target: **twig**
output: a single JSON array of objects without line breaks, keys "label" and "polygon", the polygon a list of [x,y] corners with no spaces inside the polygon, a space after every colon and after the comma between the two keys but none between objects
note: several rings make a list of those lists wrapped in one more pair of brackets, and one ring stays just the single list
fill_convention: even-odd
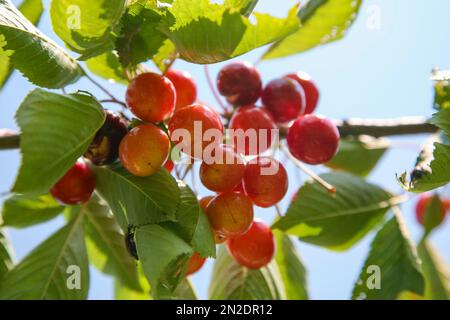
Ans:
[{"label": "twig", "polygon": [[323,179],[308,168],[301,162],[294,157],[292,155],[285,144],[281,143],[280,147],[282,150],[290,159],[294,164],[309,176],[323,187],[329,192],[334,194],[335,192],[336,194],[336,188],[332,185]]},{"label": "twig", "polygon": [[228,113],[229,112],[227,107],[225,106],[221,100],[221,99],[215,88],[212,80],[210,75],[208,65],[205,65],[204,68],[206,78],[211,91],[212,91],[214,97],[221,108],[224,112],[224,113]]},{"label": "twig", "polygon": [[17,133],[9,129],[0,129],[0,150],[4,150],[15,149],[19,148],[20,144],[20,135]]}]

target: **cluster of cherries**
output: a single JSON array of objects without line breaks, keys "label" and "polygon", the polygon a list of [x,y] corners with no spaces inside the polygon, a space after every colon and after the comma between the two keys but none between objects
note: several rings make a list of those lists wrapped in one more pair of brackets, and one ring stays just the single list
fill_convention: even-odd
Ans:
[{"label": "cluster of cherries", "polygon": [[[133,79],[127,89],[126,102],[129,109],[139,119],[131,129],[127,120],[112,111],[105,110],[106,119],[84,156],[95,165],[108,165],[119,159],[123,166],[135,176],[148,176],[158,172],[163,165],[169,172],[175,167],[169,152],[175,146],[190,157],[202,162],[199,173],[203,186],[217,194],[200,199],[200,205],[206,213],[213,231],[216,243],[226,242],[230,253],[241,265],[255,269],[263,267],[271,261],[275,250],[273,234],[267,224],[253,217],[253,205],[266,208],[277,204],[286,194],[288,187],[288,176],[282,164],[272,157],[262,154],[273,145],[272,135],[256,136],[257,140],[266,139],[265,143],[256,142],[257,148],[250,148],[247,143],[242,146],[237,143],[239,136],[234,136],[228,144],[223,143],[225,137],[223,120],[228,120],[228,129],[240,129],[243,135],[248,130],[274,130],[278,128],[288,128],[286,138],[291,155],[308,164],[321,164],[330,160],[336,152],[339,144],[339,133],[332,121],[313,114],[319,98],[318,88],[306,73],[292,74],[270,81],[264,88],[258,71],[247,62],[234,62],[222,68],[217,77],[218,90],[234,108],[231,116],[227,117],[202,104],[197,103],[197,87],[191,76],[185,71],[169,70],[163,75],[152,73],[142,73]],[[87,202],[95,188],[95,180],[91,169],[84,161],[77,161],[73,167],[59,180],[51,190],[52,195],[62,203],[71,205]],[[196,252],[189,261],[187,275],[197,271],[205,261]],[[196,137],[196,123],[201,123],[201,135],[197,138],[186,141],[176,133],[182,130],[189,133],[190,137]],[[212,129],[219,133],[220,141],[214,143],[203,138],[206,132]],[[195,150],[203,151],[212,146],[213,161]],[[255,104],[260,98],[264,107],[260,107]]]}]

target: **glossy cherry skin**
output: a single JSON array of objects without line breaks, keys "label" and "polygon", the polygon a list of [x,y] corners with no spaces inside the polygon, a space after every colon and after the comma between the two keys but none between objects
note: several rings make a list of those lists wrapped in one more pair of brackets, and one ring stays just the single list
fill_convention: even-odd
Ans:
[{"label": "glossy cherry skin", "polygon": [[258,157],[251,160],[247,165],[243,180],[243,184],[246,194],[248,195],[255,205],[265,208],[272,206],[279,202],[286,194],[288,187],[288,177],[284,166],[275,159],[270,157]]},{"label": "glossy cherry skin", "polygon": [[92,171],[86,163],[78,161],[74,164],[64,176],[51,188],[50,192],[54,198],[63,204],[70,205],[74,205],[84,203],[90,199],[95,187],[95,179]]},{"label": "glossy cherry skin", "polygon": [[175,165],[173,161],[169,159],[170,160],[167,160],[165,164],[164,165],[164,166],[170,174],[174,168]]},{"label": "glossy cherry skin", "polygon": [[[417,220],[420,224],[425,225],[425,215],[427,207],[433,199],[433,195],[431,194],[421,194],[418,201],[417,201],[415,209],[416,215]],[[440,199],[441,204],[441,208],[440,212],[441,214],[440,218],[437,222],[437,225],[441,224],[442,222],[445,218],[446,214],[450,209],[450,201],[446,199]]]},{"label": "glossy cherry skin", "polygon": [[298,73],[289,74],[285,76],[296,81],[303,89],[305,94],[306,102],[306,106],[304,114],[310,114],[314,112],[317,106],[319,98],[319,92],[318,88],[315,83],[312,79],[310,75],[305,72],[296,72]]},{"label": "glossy cherry skin", "polygon": [[176,98],[176,93],[175,88],[171,81],[166,77],[155,73],[143,73],[134,78],[130,83],[127,89],[126,96],[126,102],[129,108],[134,115],[144,121],[149,122],[160,122],[169,117],[173,112],[175,108]]},{"label": "glossy cherry skin", "polygon": [[83,155],[96,165],[104,165],[113,163],[118,157],[119,144],[123,138],[127,133],[127,122],[118,114],[110,110],[104,110],[106,116],[104,124],[96,134],[88,149]]},{"label": "glossy cherry skin", "polygon": [[233,105],[242,105],[251,104],[257,101],[261,94],[262,84],[259,72],[249,63],[240,61],[242,62],[233,62],[223,67],[220,71],[217,78],[217,86],[221,95],[225,96],[228,102]]},{"label": "glossy cherry skin", "polygon": [[227,240],[227,246],[230,253],[239,264],[251,269],[258,269],[263,267],[270,263],[274,255],[275,249],[275,243],[273,233],[268,225],[256,218],[255,220],[250,228],[245,234],[237,238]]},{"label": "glossy cherry skin", "polygon": [[192,104],[196,101],[197,95],[197,87],[192,77],[189,73],[185,71],[169,69],[165,74],[166,77],[171,80],[175,88],[176,94],[176,109]]},{"label": "glossy cherry skin", "polygon": [[248,105],[242,107],[237,110],[230,120],[229,129],[233,129],[231,136],[233,144],[238,152],[245,155],[257,155],[269,149],[272,144],[272,135],[275,135],[276,126],[270,114],[263,108],[259,108],[254,105]]},{"label": "glossy cherry skin", "polygon": [[222,193],[216,196],[209,204],[206,211],[211,226],[218,234],[228,238],[234,238],[239,236],[246,232],[250,228],[253,218],[253,208],[251,200],[246,196],[242,194],[233,192],[225,192],[227,193]]},{"label": "glossy cherry skin", "polygon": [[191,257],[188,262],[188,264],[186,272],[186,276],[190,275],[198,271],[204,264],[206,260],[206,258],[202,258],[199,254],[200,253],[195,252]]},{"label": "glossy cherry skin", "polygon": [[[214,197],[215,196],[205,196],[199,200],[199,204],[203,211],[206,212],[207,208],[207,207],[211,201]],[[214,240],[216,244],[220,244],[226,241],[226,238],[222,235],[213,230],[213,234]]]},{"label": "glossy cherry skin", "polygon": [[129,172],[136,176],[149,176],[157,172],[164,164],[168,157],[170,149],[170,142],[166,133],[158,127],[152,124],[143,124],[134,128],[123,138],[119,148],[119,156],[122,163]]},{"label": "glossy cherry skin", "polygon": [[222,144],[216,147],[212,153],[212,158],[204,159],[199,169],[200,178],[203,185],[210,190],[217,192],[222,192],[231,191],[239,184],[240,184],[245,171],[245,166],[243,158],[231,147]]},{"label": "glossy cherry skin", "polygon": [[[214,147],[221,143],[221,141],[223,134],[223,125],[220,117],[215,111],[204,105],[198,104],[193,104],[177,110],[170,120],[168,126],[172,142],[180,148],[180,150],[194,158],[201,159],[203,158],[203,152],[206,147]],[[204,134],[207,133],[215,133],[217,137],[209,141]],[[188,135],[188,140],[184,140],[184,132]]]},{"label": "glossy cherry skin", "polygon": [[340,138],[339,132],[335,124],[326,118],[319,116],[310,114],[298,118],[289,129],[287,135],[287,141],[289,149],[292,155],[301,161],[313,165],[325,163],[331,160],[336,153],[338,149]]},{"label": "glossy cherry skin", "polygon": [[285,123],[295,119],[299,116],[304,114],[306,105],[304,92],[301,86],[295,81],[289,78],[280,78],[270,81],[264,88],[262,95],[262,102],[277,123]]}]

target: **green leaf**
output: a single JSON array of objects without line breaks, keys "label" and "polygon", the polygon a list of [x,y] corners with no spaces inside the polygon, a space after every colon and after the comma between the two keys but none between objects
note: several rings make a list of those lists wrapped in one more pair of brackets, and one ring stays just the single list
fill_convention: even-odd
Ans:
[{"label": "green leaf", "polygon": [[335,195],[331,194],[316,182],[308,182],[300,188],[295,199],[291,204],[285,216],[275,223],[273,228],[282,230],[289,234],[298,236],[300,240],[334,250],[344,250],[349,248],[366,235],[384,216],[389,209],[393,200],[392,195],[377,186],[369,183],[358,177],[345,173],[328,173],[320,176],[336,187],[337,191]]},{"label": "green leaf", "polygon": [[434,114],[433,115],[430,121],[430,122],[438,127],[444,132],[448,139],[450,139],[450,108],[446,108],[448,109],[442,109],[438,112]]},{"label": "green leaf", "polygon": [[35,85],[48,88],[59,88],[64,87],[78,80],[83,74],[82,70],[74,59],[73,59],[60,47],[44,35],[14,7],[10,0],[0,0],[0,56],[8,55],[10,63]]},{"label": "green leaf", "polygon": [[337,170],[351,173],[362,176],[367,176],[374,168],[385,153],[389,145],[386,139],[377,139],[367,136],[363,136],[365,137],[341,139],[339,149],[337,153],[332,160],[325,164],[328,167]]},{"label": "green leaf", "polygon": [[39,89],[35,89],[23,101],[16,114],[16,120],[21,130],[21,138],[20,145],[22,156],[22,163],[13,190],[18,193],[41,194],[47,193],[50,188],[61,178],[80,156],[85,152],[93,138],[104,122],[105,115],[101,106],[94,98],[85,94],[73,94],[63,95],[49,92]]},{"label": "green leaf", "polygon": [[143,289],[138,291],[130,288],[127,285],[123,284],[120,280],[116,278],[114,282],[115,292],[115,300],[151,300],[150,291],[150,286],[147,280],[142,271],[141,265],[137,262],[138,277],[140,285],[140,287]]},{"label": "green leaf", "polygon": [[432,245],[425,241],[420,243],[418,247],[418,252],[419,256],[422,261],[422,269],[425,280],[425,298],[433,300],[450,300],[450,269],[442,257]]},{"label": "green leaf", "polygon": [[[19,11],[34,25],[38,25],[43,12],[43,6],[41,0],[24,0],[18,7]],[[9,59],[7,55],[0,55],[0,89],[2,89],[5,84],[8,80],[12,73],[13,69],[9,62]]]},{"label": "green leaf", "polygon": [[152,295],[156,299],[163,297],[171,296],[173,292],[183,278],[183,265],[185,265],[189,257],[193,254],[193,250],[186,242],[171,231],[156,224],[151,224],[137,228],[136,233],[136,243],[139,258],[142,264],[144,274],[150,282]]},{"label": "green leaf", "polygon": [[214,266],[209,289],[209,298],[213,300],[280,300],[285,298],[282,280],[276,263],[273,261],[267,266],[260,269],[254,270],[243,267],[236,262],[229,254],[224,246],[221,246],[218,256]]},{"label": "green leaf", "polygon": [[1,228],[0,229],[0,279],[6,274],[8,270],[10,270],[13,266],[13,261],[11,252],[12,252],[11,246],[8,239]]},{"label": "green leaf", "polygon": [[434,87],[435,91],[434,100],[434,104],[437,109],[446,109],[450,108],[450,70],[434,70],[432,74],[432,80],[436,80]]},{"label": "green leaf", "polygon": [[157,29],[163,14],[156,9],[156,5],[150,1],[145,5],[139,2],[130,6],[121,21],[122,27],[121,33],[116,42],[116,49],[119,54],[119,59],[123,66],[136,65],[152,58],[157,52],[167,38],[168,37]]},{"label": "green leaf", "polygon": [[176,212],[176,221],[172,222],[168,222],[163,225],[171,229],[188,243],[192,243],[194,250],[198,252],[203,257],[215,257],[216,246],[208,220],[205,214],[200,207],[196,195],[187,185],[179,181],[180,197]]},{"label": "green leaf", "polygon": [[54,218],[64,210],[64,207],[60,204],[50,195],[32,196],[14,195],[4,201],[2,215],[3,225],[11,227],[20,228],[27,227],[47,221]]},{"label": "green leaf", "polygon": [[115,82],[126,85],[128,84],[128,80],[125,74],[125,70],[123,68],[120,63],[117,55],[114,52],[110,51],[103,54],[90,59],[86,63],[87,68],[93,73],[111,82]]},{"label": "green leaf", "polygon": [[286,18],[276,18],[266,14],[254,13],[255,23],[251,22],[237,10],[228,8],[222,5],[212,3],[208,0],[199,0],[194,7],[190,0],[177,0],[169,10],[161,28],[176,46],[181,58],[193,63],[206,64],[220,62],[241,55],[254,49],[280,39],[295,31],[298,27],[299,21],[296,15],[296,7],[291,10]]},{"label": "green leaf", "polygon": [[152,176],[144,177],[139,177],[135,176],[130,173],[118,163],[108,167],[92,167],[94,171],[96,180],[96,187],[101,197],[107,201],[119,224],[124,231],[129,224],[137,226],[165,221],[174,220],[176,216],[177,205],[180,197],[180,191],[174,178],[164,169],[160,170]]},{"label": "green leaf", "polygon": [[299,11],[298,16],[302,24],[298,31],[288,36],[271,46],[264,56],[263,59],[271,59],[283,57],[307,51],[317,46],[332,42],[341,39],[345,34],[355,19],[359,10],[362,0],[310,0]]},{"label": "green leaf", "polygon": [[286,293],[286,298],[289,300],[307,300],[308,298],[306,274],[306,270],[294,245],[289,236],[279,231],[275,230],[274,233],[276,241],[276,250],[275,259],[281,274]]},{"label": "green leaf", "polygon": [[109,208],[96,194],[83,208],[85,211],[85,223],[84,227],[87,238],[87,247],[90,261],[101,271],[107,274],[116,276],[122,284],[137,291],[142,290],[139,281],[135,261],[128,252],[125,245],[125,236],[123,232]]},{"label": "green leaf", "polygon": [[[87,254],[83,236],[83,230],[82,226],[83,214],[80,210],[80,207],[73,207],[75,218],[67,225],[58,231],[36,248],[29,254],[17,265],[5,275],[0,284],[0,299],[11,300],[16,300],[43,299],[48,300],[77,299],[86,299],[89,287],[89,268]],[[75,279],[79,277],[79,284]]]},{"label": "green leaf", "polygon": [[372,243],[370,252],[365,262],[357,283],[354,288],[352,296],[353,299],[384,300],[396,299],[403,292],[407,291],[421,295],[424,290],[424,280],[420,268],[420,261],[417,255],[415,247],[412,243],[408,236],[404,222],[400,215],[396,215],[386,223],[378,233]]},{"label": "green leaf", "polygon": [[450,170],[448,170],[448,165],[450,162],[450,146],[439,143],[434,143],[434,147],[433,156],[431,162],[425,163],[418,169],[413,170],[409,178],[406,172],[398,176],[397,180],[404,189],[410,192],[423,192],[435,189],[450,183]]},{"label": "green leaf", "polygon": [[245,16],[249,16],[257,4],[259,0],[224,0],[224,5],[230,8],[236,9],[240,10],[240,13]]},{"label": "green leaf", "polygon": [[177,56],[176,48],[174,44],[169,40],[167,39],[159,49],[157,53],[153,56],[153,61],[154,63],[162,73],[165,73],[167,70],[171,60],[174,60]]},{"label": "green leaf", "polygon": [[50,14],[54,31],[66,44],[71,50],[83,55],[81,59],[85,60],[86,58],[95,56],[113,48],[114,39],[112,34],[122,15],[125,10],[127,0],[99,0],[95,1],[89,0],[52,0],[50,8]]},{"label": "green leaf", "polygon": [[170,297],[171,299],[186,300],[197,300],[197,296],[190,280],[186,278],[184,278],[175,290],[173,295]]}]

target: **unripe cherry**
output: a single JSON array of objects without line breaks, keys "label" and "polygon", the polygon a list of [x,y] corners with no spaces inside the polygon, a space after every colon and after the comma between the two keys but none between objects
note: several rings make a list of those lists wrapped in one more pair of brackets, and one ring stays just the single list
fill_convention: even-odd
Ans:
[{"label": "unripe cherry", "polygon": [[[417,221],[422,225],[425,225],[426,219],[425,215],[426,213],[427,207],[431,202],[433,198],[433,195],[425,193],[419,196],[419,200],[417,201],[415,209]],[[436,225],[440,225],[445,218],[447,213],[450,209],[450,201],[446,199],[440,199],[440,215],[436,222],[435,221]]]},{"label": "unripe cherry", "polygon": [[220,235],[222,235],[228,238],[232,238],[240,236],[248,230],[253,220],[253,208],[251,200],[246,196],[242,194],[233,192],[226,192],[218,195],[208,204],[206,212],[212,228]]},{"label": "unripe cherry", "polygon": [[262,95],[262,102],[277,123],[285,123],[295,119],[299,116],[304,114],[305,111],[306,101],[303,89],[297,82],[289,78],[280,78],[270,81],[264,88]]},{"label": "unripe cherry", "polygon": [[247,165],[243,180],[243,185],[246,193],[255,205],[265,208],[272,206],[279,202],[285,195],[288,189],[288,178],[287,173],[283,165],[276,160],[270,157],[258,157],[251,160]]},{"label": "unripe cherry", "polygon": [[189,73],[185,71],[169,69],[165,74],[166,77],[170,79],[173,84],[175,88],[176,94],[176,109],[192,104],[196,101],[197,95],[197,87],[192,77]]},{"label": "unripe cherry", "polygon": [[340,137],[339,132],[336,126],[332,121],[320,116],[310,114],[298,118],[289,129],[287,135],[287,142],[292,155],[303,162],[310,164],[322,164],[331,160],[336,153],[338,149]]},{"label": "unripe cherry", "polygon": [[130,83],[127,89],[126,96],[126,101],[128,106],[133,114],[142,120],[148,122],[161,122],[170,116],[175,109],[176,95],[175,89],[171,81],[167,78],[161,75],[154,73],[143,73],[134,78]]},{"label": "unripe cherry", "polygon": [[74,205],[84,203],[90,199],[95,187],[95,179],[91,169],[85,162],[77,161],[51,189],[50,192],[54,198],[63,204],[70,205]]},{"label": "unripe cherry", "polygon": [[274,255],[275,249],[275,243],[273,234],[269,226],[260,220],[259,219],[255,219],[250,228],[245,234],[237,238],[227,240],[227,246],[230,253],[235,260],[241,265],[251,269],[258,269],[263,267],[270,263]]},{"label": "unripe cherry", "polygon": [[119,149],[119,145],[124,136],[127,134],[127,122],[118,114],[110,110],[104,110],[106,117],[103,125],[96,134],[88,149],[83,155],[96,165],[105,165],[114,162],[118,157]]},{"label": "unripe cherry", "polygon": [[190,275],[198,271],[204,264],[206,260],[206,258],[202,258],[197,251],[189,258],[188,264],[186,272],[186,276]]},{"label": "unripe cherry", "polygon": [[313,113],[317,106],[319,98],[319,91],[316,85],[309,74],[305,72],[296,72],[298,73],[289,74],[285,76],[296,81],[303,89],[305,94],[306,102],[306,106],[304,114],[309,114]]},{"label": "unripe cherry", "polygon": [[123,138],[119,148],[119,157],[124,167],[132,174],[138,176],[148,176],[157,172],[164,164],[168,157],[170,149],[170,142],[166,133],[158,127],[152,124],[143,124],[134,128]]},{"label": "unripe cherry", "polygon": [[259,108],[254,105],[247,105],[238,109],[232,117],[230,121],[229,128],[234,130],[231,138],[234,145],[238,152],[247,155],[257,155],[269,149],[272,144],[272,136],[276,127],[276,126],[270,114],[263,108]]},{"label": "unripe cherry", "polygon": [[245,165],[243,159],[232,147],[222,144],[215,148],[210,157],[206,157],[201,164],[199,172],[201,181],[204,186],[210,190],[217,192],[221,192],[232,191],[241,181],[245,171]]},{"label": "unripe cherry", "polygon": [[[209,146],[212,148],[220,144],[223,134],[223,125],[220,117],[215,111],[204,105],[198,104],[193,104],[177,110],[170,120],[168,126],[172,142],[178,146],[183,152],[197,159],[202,159],[204,149]],[[214,141],[207,140],[212,137],[206,137],[205,132],[217,137],[212,139]]]},{"label": "unripe cherry", "polygon": [[217,78],[217,86],[220,94],[226,97],[228,102],[233,105],[243,105],[255,103],[261,95],[262,85],[261,79],[258,71],[248,62],[232,62],[221,69]]}]

